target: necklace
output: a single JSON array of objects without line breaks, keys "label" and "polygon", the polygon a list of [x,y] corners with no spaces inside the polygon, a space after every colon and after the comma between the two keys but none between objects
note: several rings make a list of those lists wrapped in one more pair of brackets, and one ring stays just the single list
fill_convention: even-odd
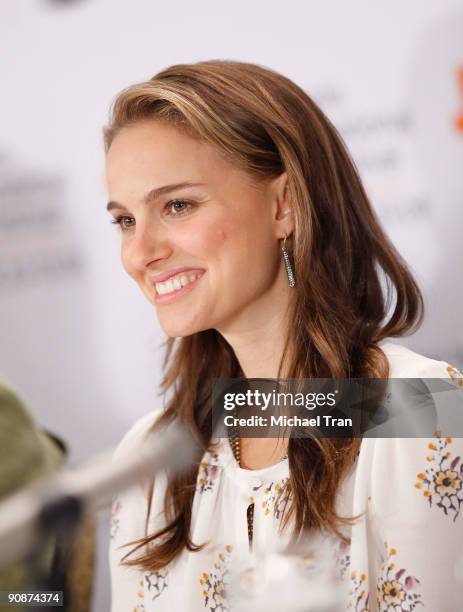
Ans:
[{"label": "necklace", "polygon": [[[235,428],[233,428],[229,438],[230,445],[235,459],[239,467],[241,467],[241,449],[240,440],[238,436]],[[248,537],[249,547],[252,551],[253,535],[254,509],[255,506],[252,500],[247,509],[247,521]]]},{"label": "necklace", "polygon": [[[229,437],[229,442],[235,459],[240,468],[241,466],[241,448],[240,439],[237,434],[235,429],[233,428]],[[288,458],[288,452],[278,461],[281,462]]]},{"label": "necklace", "polygon": [[[238,436],[235,427],[231,431],[229,438],[229,442],[235,459],[239,467],[241,467],[241,448],[240,439]],[[253,536],[253,532],[254,512],[255,505],[254,501],[251,501],[247,509],[247,521],[248,535],[249,547],[252,551]],[[286,453],[285,456],[279,461],[284,461],[288,456]]]}]

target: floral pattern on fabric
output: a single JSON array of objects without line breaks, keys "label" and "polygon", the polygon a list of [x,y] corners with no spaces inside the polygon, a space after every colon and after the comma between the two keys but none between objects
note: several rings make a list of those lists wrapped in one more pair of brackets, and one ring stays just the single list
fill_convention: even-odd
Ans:
[{"label": "floral pattern on fabric", "polygon": [[199,581],[202,592],[205,607],[210,611],[225,612],[230,612],[231,609],[226,597],[226,588],[228,581],[229,572],[228,568],[228,564],[232,550],[232,545],[227,545],[222,553],[218,554],[218,560],[215,562],[212,570],[208,572],[204,572],[200,577]]},{"label": "floral pattern on fabric", "polygon": [[168,586],[168,582],[169,574],[167,568],[163,568],[157,571],[145,574],[145,578],[146,588],[151,599],[154,600],[158,598],[164,591]]},{"label": "floral pattern on fabric", "polygon": [[[137,597],[140,599],[144,599],[144,588],[143,580],[140,580],[139,585],[139,589],[137,593]],[[139,602],[134,606],[133,611],[134,612],[145,612],[145,606],[143,602]]]},{"label": "floral pattern on fabric", "polygon": [[463,372],[457,368],[454,367],[450,365],[448,365],[447,370],[448,373],[450,378],[454,381],[457,386],[463,387]]},{"label": "floral pattern on fabric", "polygon": [[366,573],[359,573],[353,570],[350,577],[351,581],[351,587],[349,591],[349,602],[347,608],[348,610],[352,610],[356,612],[369,612],[369,597],[367,577]]},{"label": "floral pattern on fabric", "polygon": [[453,457],[448,449],[452,443],[452,437],[441,437],[440,431],[435,433],[437,440],[429,443],[427,448],[432,451],[426,458],[430,465],[425,471],[417,474],[417,480],[414,487],[423,491],[423,495],[428,501],[430,507],[434,504],[443,511],[446,516],[453,516],[454,523],[459,515],[463,499],[463,464],[460,456]]},{"label": "floral pattern on fabric", "polygon": [[340,539],[339,545],[334,549],[335,565],[335,571],[337,579],[343,580],[350,566],[350,543],[345,542]]},{"label": "floral pattern on fabric", "polygon": [[209,453],[210,460],[203,460],[199,465],[198,474],[196,484],[196,492],[202,493],[212,490],[219,473],[218,461],[218,457],[217,453]]},{"label": "floral pattern on fabric", "polygon": [[111,506],[110,520],[109,531],[109,536],[111,540],[115,538],[119,530],[120,524],[120,514],[122,507],[120,500],[116,497],[114,497],[113,502]]},{"label": "floral pattern on fabric", "polygon": [[[272,512],[275,519],[280,519],[283,514],[290,497],[289,482],[289,478],[284,478],[266,485],[260,485],[253,487],[252,491],[257,491],[261,490],[264,494],[264,499],[261,503],[261,507],[265,516],[267,516]],[[251,498],[251,503],[253,503],[255,499]]]},{"label": "floral pattern on fabric", "polygon": [[403,568],[397,569],[395,564],[391,559],[398,554],[395,548],[389,548],[387,542],[383,542],[387,552],[380,569],[380,575],[377,586],[377,594],[378,608],[380,612],[410,612],[414,610],[419,606],[424,606],[419,589],[420,581],[415,577],[407,573],[407,570]]}]

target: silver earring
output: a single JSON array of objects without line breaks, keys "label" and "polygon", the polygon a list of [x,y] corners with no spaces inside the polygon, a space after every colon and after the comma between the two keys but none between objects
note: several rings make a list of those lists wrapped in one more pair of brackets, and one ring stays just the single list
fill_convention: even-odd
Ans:
[{"label": "silver earring", "polygon": [[295,279],[294,272],[292,268],[289,255],[286,249],[286,241],[287,237],[285,233],[285,235],[282,247],[282,251],[284,260],[285,268],[287,273],[289,285],[291,287],[295,287]]}]

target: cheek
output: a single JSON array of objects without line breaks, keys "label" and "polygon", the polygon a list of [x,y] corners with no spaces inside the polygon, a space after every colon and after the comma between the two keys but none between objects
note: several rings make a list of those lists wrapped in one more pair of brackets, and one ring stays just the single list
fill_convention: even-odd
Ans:
[{"label": "cheek", "polygon": [[211,233],[211,243],[215,249],[219,249],[223,247],[227,243],[229,239],[229,232],[228,228],[220,227],[215,230],[215,231]]},{"label": "cheek", "polygon": [[224,251],[233,246],[233,237],[235,234],[232,227],[227,223],[217,223],[202,224],[201,231],[195,232],[190,232],[186,235],[184,240],[185,250],[200,257],[212,257],[215,259],[219,258]]}]

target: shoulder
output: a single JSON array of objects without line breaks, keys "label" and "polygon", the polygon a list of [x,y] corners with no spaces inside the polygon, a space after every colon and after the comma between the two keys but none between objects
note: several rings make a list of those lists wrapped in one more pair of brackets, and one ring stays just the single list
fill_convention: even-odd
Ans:
[{"label": "shoulder", "polygon": [[449,378],[451,367],[447,362],[438,360],[425,356],[397,343],[387,341],[379,344],[379,346],[385,354],[388,360],[390,368],[389,378],[401,378],[405,377],[414,378]]},{"label": "shoulder", "polygon": [[163,413],[163,409],[156,409],[145,415],[136,421],[124,435],[117,446],[114,452],[113,458],[117,461],[122,459],[136,450],[138,446],[142,443],[144,438],[148,433]]},{"label": "shoulder", "polygon": [[[412,492],[416,481],[416,474],[423,471],[423,462],[431,462],[429,450],[436,446],[435,437],[423,437],[412,434],[416,431],[429,432],[430,436],[440,436],[441,426],[447,430],[451,421],[445,420],[445,410],[449,398],[448,394],[433,392],[434,387],[429,386],[431,381],[426,381],[427,388],[423,388],[422,395],[401,395],[405,387],[394,387],[391,406],[387,410],[394,410],[394,397],[399,411],[389,421],[392,425],[391,429],[378,427],[377,432],[362,440],[361,450],[367,459],[365,477],[369,476],[377,482],[388,483],[386,489],[390,491],[393,484],[399,486],[401,482],[408,481]],[[392,342],[384,342],[379,345],[387,357],[390,367],[390,378],[431,379],[450,379],[462,374],[446,362],[427,357],[403,346]],[[453,431],[446,431],[439,443],[442,447],[452,445],[456,451],[452,456],[462,455],[463,439],[450,437]],[[452,398],[453,402],[448,406],[453,406],[461,402],[461,395],[454,394]],[[410,399],[409,404],[404,398]]]},{"label": "shoulder", "polygon": [[[111,558],[117,566],[121,555],[116,550],[119,545],[144,537],[144,519],[146,508],[146,504],[151,494],[151,478],[140,481],[134,479],[133,485],[126,488],[115,495],[112,502],[110,521]],[[124,435],[114,451],[113,460],[116,464],[122,464],[128,459],[134,456],[143,443],[145,437],[162,414],[162,410],[153,410],[136,421]]]}]

